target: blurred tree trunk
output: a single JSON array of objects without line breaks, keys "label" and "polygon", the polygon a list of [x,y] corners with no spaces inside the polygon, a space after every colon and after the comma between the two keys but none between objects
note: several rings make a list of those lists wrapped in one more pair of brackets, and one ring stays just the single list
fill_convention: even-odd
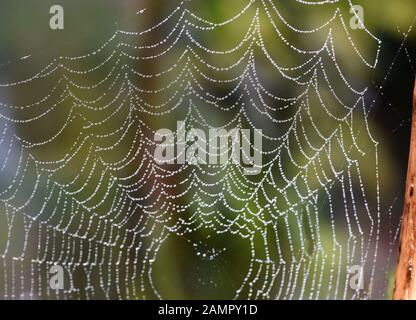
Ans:
[{"label": "blurred tree trunk", "polygon": [[393,295],[393,299],[398,300],[416,300],[416,192],[415,188],[416,172],[416,81],[413,96],[413,103],[410,147],[407,177],[402,221],[399,259],[396,274],[395,287]]}]

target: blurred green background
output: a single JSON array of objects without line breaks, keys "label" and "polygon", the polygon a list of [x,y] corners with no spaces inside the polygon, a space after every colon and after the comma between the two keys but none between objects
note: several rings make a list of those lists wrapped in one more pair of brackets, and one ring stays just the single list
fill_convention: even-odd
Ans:
[{"label": "blurred green background", "polygon": [[[416,2],[412,0],[357,0],[352,3],[363,6],[366,28],[381,41],[379,61],[375,69],[368,68],[361,63],[347,41],[339,35],[343,34],[342,26],[333,26],[337,58],[343,71],[357,88],[369,87],[366,96],[369,129],[378,143],[381,227],[375,281],[362,297],[385,298],[390,297],[397,250],[397,237],[406,169],[410,127],[411,98],[415,74],[416,34],[413,30],[416,16]],[[178,2],[173,1],[89,0],[48,1],[44,0],[2,0],[0,4],[0,83],[9,83],[29,77],[58,57],[83,55],[99,48],[118,30],[137,31],[153,24],[169,14]],[[117,284],[111,284],[107,294],[96,289],[69,293],[68,298],[102,298],[106,297],[155,298],[154,287],[163,298],[233,298],[244,278],[250,266],[251,245],[264,256],[262,231],[250,241],[230,233],[210,235],[211,225],[217,223],[213,217],[198,218],[203,226],[181,237],[174,232],[158,251],[156,261],[152,267],[151,284],[137,280],[135,289],[119,283],[148,258],[145,253],[120,255],[123,265],[128,265],[118,276]],[[333,7],[310,6],[300,13],[298,3],[287,0],[275,2],[285,17],[297,28],[316,26],[331,17]],[[67,184],[77,173],[88,187],[80,196],[81,201],[93,193],[105,168],[94,168],[92,163],[83,165],[89,150],[86,146],[77,159],[52,179]],[[39,142],[49,138],[67,122],[71,101],[50,116],[44,126],[14,123],[13,131],[26,141]],[[38,83],[1,89],[0,99],[2,103],[14,105],[33,103],[54,87],[59,75]],[[367,155],[359,161],[371,211],[377,210],[374,145],[361,129],[355,138]],[[244,7],[241,1],[193,0],[186,4],[190,10],[211,21],[220,22],[234,15]],[[249,14],[226,30],[208,35],[196,32],[196,38],[208,47],[223,50],[239,43],[252,18]],[[57,160],[74,144],[84,122],[77,118],[59,141],[44,148],[34,148],[33,156],[44,161]],[[323,204],[319,213],[323,227],[319,229],[323,250],[330,254],[334,246],[330,224],[335,221],[340,244],[350,247],[345,220],[328,216],[328,204]],[[266,48],[285,65],[297,65],[304,56],[293,54],[282,44],[278,42],[265,14],[261,13],[259,17]],[[276,94],[289,97],[299,92],[299,88],[288,86],[283,79],[278,79],[266,60],[259,57],[256,66],[261,81]],[[323,286],[319,291],[311,278],[307,281],[305,298],[344,297],[327,285],[330,270],[334,268],[329,261],[322,262]],[[156,63],[129,61],[129,66],[138,72],[149,74],[156,73],[172,64],[185,44],[180,42],[173,51]],[[351,34],[361,53],[370,61],[374,61],[378,44],[364,32],[356,31]],[[139,114],[138,118],[154,129],[173,126],[187,113],[179,110],[173,118]],[[323,31],[312,37],[287,31],[288,41],[304,48],[314,48],[327,34]],[[76,273],[73,280],[76,287],[85,288],[85,283],[99,284],[100,278],[112,278],[117,267],[94,272],[93,280],[86,279],[85,272]],[[54,4],[61,4],[65,10],[65,30],[54,31],[49,28],[49,8]],[[271,298],[286,290],[280,297],[300,297],[299,288],[291,294],[281,274],[273,279],[263,274],[268,280],[263,283],[282,283],[271,290],[269,296],[250,297]],[[82,61],[68,61],[68,67],[81,70],[100,63],[115,48],[111,45],[101,53]],[[114,65],[114,60],[87,79],[83,74],[70,76],[78,85],[90,85],[106,76]],[[122,110],[110,121],[92,132],[97,135],[106,134],[123,126],[127,115]],[[127,35],[121,37],[127,44],[140,45],[161,41],[170,29],[150,33],[141,43]],[[106,154],[109,163],[113,163],[130,149],[135,132],[128,132],[129,138],[121,144],[120,148]],[[276,223],[275,228],[287,236],[286,222],[295,235],[299,219],[307,226],[306,217],[295,216]],[[17,257],[22,249],[25,229],[15,221],[13,251]],[[281,238],[281,256],[290,260],[305,248],[295,243],[293,248]],[[15,270],[5,263],[2,269],[5,297],[14,297],[9,285]],[[12,202],[22,205],[34,186],[30,176]],[[11,223],[2,207],[0,244],[4,246],[10,239],[6,228]],[[167,81],[157,79],[136,81],[135,85],[149,90],[165,86]],[[228,57],[207,56],[209,62],[215,65],[228,65],[241,53]],[[90,92],[79,90],[76,95],[88,101],[103,95],[101,86]],[[9,109],[3,114],[21,119],[36,115],[38,111],[29,112]],[[340,188],[332,191],[335,211],[342,211],[343,201]],[[57,219],[71,211],[63,208],[62,202],[56,201],[59,205],[47,209]],[[318,112],[317,121],[321,129],[331,131],[336,126]],[[191,219],[201,209],[196,202],[182,213],[184,219]],[[264,131],[278,137],[286,129],[265,124]],[[204,116],[218,122],[226,122],[228,115],[207,112]],[[219,96],[230,87],[212,84],[209,92]],[[147,98],[149,104],[161,104],[168,96],[162,94]],[[140,223],[140,211],[136,212],[125,228],[129,229]],[[33,271],[22,262],[19,271],[28,279],[33,276]],[[346,18],[350,16],[348,0],[338,4]],[[87,235],[101,232],[99,223],[91,222]],[[201,259],[195,252],[215,252],[215,259]],[[163,221],[155,224],[156,233],[161,240],[164,236]],[[40,289],[34,298],[48,298],[52,294],[46,289]],[[193,200],[191,196],[178,200],[176,204],[184,207]],[[105,116],[85,113],[85,117],[104,122]],[[342,168],[344,158],[339,152],[332,160]],[[9,185],[10,177],[0,176],[2,191]],[[137,162],[123,168],[123,175],[133,172]],[[120,195],[115,192],[106,198],[104,207]],[[358,114],[355,126],[364,127],[363,114]],[[265,228],[255,219],[248,229]],[[213,200],[196,192],[195,198],[208,202]],[[246,204],[233,199],[233,205],[241,210]],[[351,107],[356,102],[356,96],[345,97]],[[38,243],[29,239],[28,254]],[[312,272],[302,263],[300,275]],[[40,196],[32,208],[39,208],[44,201]],[[99,190],[96,201],[107,196],[104,190]],[[313,226],[306,227],[305,234],[318,232]],[[365,203],[360,203],[358,215],[364,215]],[[218,205],[215,209],[230,215],[230,211]],[[242,289],[241,298],[249,295],[249,287]],[[22,280],[22,288],[37,286]],[[85,252],[91,249],[83,243],[78,249]],[[49,262],[57,257],[47,249]],[[35,175],[35,169],[29,165],[28,176]],[[328,89],[319,87],[323,96],[329,95]],[[144,189],[133,195],[139,198],[146,193]],[[120,207],[121,216],[130,212],[124,207]],[[290,204],[284,203],[278,210],[285,211]],[[116,96],[117,86],[107,93]],[[171,213],[173,222],[182,218]],[[368,222],[363,222],[364,230],[370,230]],[[339,264],[346,269],[351,260]],[[311,235],[309,246],[316,249]],[[167,184],[175,185],[178,181],[166,180]],[[124,48],[129,53],[136,54],[132,48]],[[264,199],[256,199],[260,205],[265,205]],[[81,214],[75,218],[83,225]],[[47,241],[47,232],[39,243]],[[117,257],[117,248],[109,250]],[[138,13],[142,8],[148,8],[144,14]],[[274,193],[271,186],[264,193]],[[301,160],[300,150],[294,157]],[[338,88],[338,80],[334,80],[334,88]],[[287,172],[297,170],[287,166]],[[117,290],[130,292],[126,296]],[[238,194],[238,185],[232,188]],[[184,190],[174,190],[174,195]],[[34,273],[46,271],[41,268]],[[137,270],[148,270],[141,266]]]}]

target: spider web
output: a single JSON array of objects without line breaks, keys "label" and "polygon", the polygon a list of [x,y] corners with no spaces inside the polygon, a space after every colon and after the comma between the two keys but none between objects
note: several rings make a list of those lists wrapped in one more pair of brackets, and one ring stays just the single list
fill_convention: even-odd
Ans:
[{"label": "spider web", "polygon": [[[366,99],[367,87],[356,80],[355,70],[348,68],[351,62],[371,71],[377,64],[381,42],[366,29],[353,30],[347,25],[351,16],[340,1],[293,1],[291,12],[277,1],[254,0],[250,1],[230,1],[217,7],[223,18],[220,22],[210,18],[203,1],[164,2],[165,17],[155,16],[152,8],[139,11],[139,17],[149,22],[139,31],[117,30],[111,38],[96,51],[77,57],[58,57],[35,75],[25,79],[0,84],[2,98],[11,90],[19,92],[18,103],[1,102],[0,179],[0,226],[0,281],[3,298],[32,298],[91,299],[95,298],[144,299],[175,297],[167,288],[166,282],[174,283],[175,265],[181,264],[186,273],[184,281],[195,295],[218,297],[220,290],[227,298],[250,299],[361,299],[380,295],[375,282],[385,280],[385,270],[378,264],[380,228],[386,218],[380,212],[378,144],[371,134],[367,119],[372,107]],[[159,165],[154,158],[154,134],[160,128],[175,128],[177,120],[185,121],[187,128],[262,128],[263,144],[261,174],[245,176],[241,165]],[[66,281],[65,290],[52,290],[49,285],[50,269],[54,264],[65,268]],[[353,289],[349,267],[363,267],[364,288]],[[299,22],[298,16],[312,16],[318,12],[328,14],[318,25],[315,20]],[[375,50],[369,55],[359,41],[373,41]]]}]

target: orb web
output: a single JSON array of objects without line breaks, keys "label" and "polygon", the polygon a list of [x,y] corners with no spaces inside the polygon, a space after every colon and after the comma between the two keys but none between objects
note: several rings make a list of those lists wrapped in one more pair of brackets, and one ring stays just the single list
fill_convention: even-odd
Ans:
[{"label": "orb web", "polygon": [[[181,297],[174,280],[178,272],[194,297],[218,297],[220,290],[226,298],[248,299],[360,299],[379,295],[373,289],[375,281],[383,276],[377,265],[380,227],[383,217],[380,213],[377,143],[371,134],[367,119],[367,88],[358,82],[349,66],[352,61],[364,69],[373,69],[377,64],[380,41],[366,29],[352,30],[348,25],[351,2],[343,1],[295,1],[285,6],[276,0],[214,2],[220,20],[213,19],[204,1],[169,1],[162,10],[140,10],[137,18],[147,22],[138,30],[118,30],[97,50],[81,56],[59,56],[37,73],[24,79],[1,83],[0,146],[0,216],[3,235],[0,239],[0,292],[3,298],[118,299],[148,299]],[[158,164],[154,157],[154,134],[160,128],[174,129],[178,120],[184,121],[186,128],[262,129],[262,165],[259,175],[244,175],[242,165]],[[63,266],[66,278],[64,290],[54,290],[49,287],[50,269],[54,265]],[[352,288],[349,267],[360,266],[365,271],[363,288]],[[374,52],[364,52],[360,42],[364,40],[374,42]],[[5,98],[10,91],[20,92],[16,102],[10,103]],[[372,163],[373,170],[363,170],[363,163]]]}]

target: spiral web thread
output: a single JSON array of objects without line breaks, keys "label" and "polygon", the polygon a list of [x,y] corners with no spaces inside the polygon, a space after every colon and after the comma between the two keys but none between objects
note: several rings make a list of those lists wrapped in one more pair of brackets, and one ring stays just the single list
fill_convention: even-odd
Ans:
[{"label": "spiral web thread", "polygon": [[[91,299],[95,298],[140,299],[166,298],[154,267],[163,259],[170,241],[181,242],[196,258],[213,270],[221,271],[236,243],[247,248],[241,251],[243,265],[231,266],[241,281],[231,285],[232,298],[255,299],[348,299],[369,298],[380,293],[374,290],[375,281],[384,280],[385,271],[378,267],[379,231],[384,219],[380,212],[377,142],[372,138],[367,120],[366,88],[360,88],[349,74],[348,63],[339,57],[340,48],[364,68],[373,69],[377,64],[380,42],[367,29],[353,30],[347,25],[351,16],[339,4],[347,1],[294,1],[293,5],[301,12],[326,11],[329,17],[318,25],[302,22],[287,13],[278,1],[254,0],[250,1],[229,1],[229,18],[213,22],[201,12],[197,1],[170,2],[168,14],[137,32],[117,30],[111,38],[96,51],[77,57],[58,57],[35,75],[18,81],[0,84],[0,97],[6,97],[9,90],[19,90],[25,102],[12,104],[1,101],[0,129],[0,223],[3,235],[0,239],[0,295],[5,299],[30,298]],[[177,120],[185,121],[187,128],[262,128],[263,140],[263,164],[259,175],[244,175],[241,165],[158,165],[154,158],[154,133],[163,126],[174,129]],[[64,291],[49,288],[50,269],[54,265],[63,266],[67,277]],[[364,269],[364,289],[351,288],[348,267],[359,265]],[[376,52],[368,58],[354,39],[374,42]],[[203,288],[219,286],[214,279],[200,276],[194,285]],[[139,11],[138,19],[150,15],[151,9]],[[227,38],[227,48],[216,41],[219,37]],[[362,170],[365,163],[371,163],[372,170]],[[36,95],[23,93],[37,87]],[[189,273],[199,273],[190,266]]]}]

